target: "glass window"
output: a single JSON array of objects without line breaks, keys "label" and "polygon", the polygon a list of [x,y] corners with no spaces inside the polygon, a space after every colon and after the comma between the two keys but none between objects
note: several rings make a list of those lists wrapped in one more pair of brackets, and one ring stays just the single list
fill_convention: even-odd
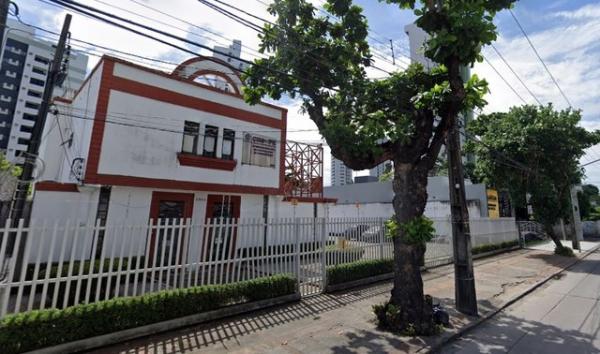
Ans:
[{"label": "glass window", "polygon": [[42,93],[41,93],[37,91],[32,90],[28,90],[28,95],[32,97],[40,98],[42,97]]},{"label": "glass window", "polygon": [[184,126],[184,132],[182,146],[182,152],[196,154],[197,150],[199,131],[199,123],[189,121],[185,121]]},{"label": "glass window", "polygon": [[36,55],[34,59],[35,61],[45,64],[49,64],[50,60],[46,58]]},{"label": "glass window", "polygon": [[46,83],[42,80],[37,79],[33,78],[30,78],[30,83],[38,86],[42,86],[42,88],[45,84]]},{"label": "glass window", "polygon": [[40,105],[38,104],[27,101],[26,100],[25,107],[27,108],[36,109],[36,110],[40,108]]},{"label": "glass window", "polygon": [[229,160],[233,160],[235,140],[235,131],[227,129],[224,129],[223,137],[222,152],[222,158],[225,159]]},{"label": "glass window", "polygon": [[10,84],[6,82],[3,83],[3,88],[9,90],[14,90],[15,86],[14,84]]},{"label": "glass window", "polygon": [[46,75],[46,71],[42,69],[37,67],[33,67],[32,70],[32,72],[38,74],[42,75]]},{"label": "glass window", "polygon": [[204,141],[203,148],[203,156],[210,157],[216,157],[216,149],[218,134],[218,128],[213,126],[206,126],[205,131]]}]

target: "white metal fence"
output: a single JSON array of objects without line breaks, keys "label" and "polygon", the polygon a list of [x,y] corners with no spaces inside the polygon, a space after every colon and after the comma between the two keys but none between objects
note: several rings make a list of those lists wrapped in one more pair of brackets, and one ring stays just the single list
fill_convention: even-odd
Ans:
[{"label": "white metal fence", "polygon": [[[225,284],[271,275],[288,273],[297,276],[301,295],[320,294],[326,283],[326,267],[361,260],[391,258],[393,254],[392,242],[385,237],[385,220],[381,218],[286,218],[269,220],[257,219],[228,219],[208,220],[203,224],[193,224],[190,219],[151,220],[147,225],[130,225],[123,223],[116,226],[90,225],[83,223],[33,222],[26,228],[21,221],[16,227],[12,227],[9,219],[0,233],[0,318],[7,314],[35,309],[62,308],[81,303],[90,303],[117,297],[141,295],[166,289],[173,289],[212,284]],[[473,245],[516,240],[518,236],[514,219],[472,219],[471,224]],[[427,246],[425,261],[428,267],[452,262],[451,223],[446,219],[434,219],[437,235]]]}]

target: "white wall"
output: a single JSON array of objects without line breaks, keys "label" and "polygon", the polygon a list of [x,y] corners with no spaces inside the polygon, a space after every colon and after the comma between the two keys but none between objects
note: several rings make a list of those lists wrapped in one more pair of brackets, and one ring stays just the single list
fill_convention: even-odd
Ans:
[{"label": "white wall", "polygon": [[[32,261],[36,259],[38,251],[42,251],[44,258],[52,252],[51,260],[58,261],[60,256],[60,249],[64,243],[68,253],[75,244],[75,250],[78,260],[83,255],[88,256],[91,243],[92,234],[84,229],[86,225],[93,225],[96,215],[99,193],[99,189],[83,189],[78,192],[64,192],[36,191],[32,208],[31,221],[33,228],[27,241],[31,243],[31,250],[28,258]],[[55,224],[58,229],[53,243],[53,228]],[[77,234],[77,241],[74,240],[77,225],[81,228]],[[42,228],[48,229],[44,232],[40,231]],[[68,231],[63,231],[66,226]]]},{"label": "white wall", "polygon": [[[338,204],[330,206],[330,217],[375,217],[390,218],[394,213],[392,203],[363,203],[357,208],[356,204]],[[433,218],[438,218],[450,216],[450,207],[448,203],[436,201],[427,202],[424,214],[428,217]],[[478,204],[474,202],[469,202],[468,208],[470,218],[480,218],[481,216],[480,210]]]}]

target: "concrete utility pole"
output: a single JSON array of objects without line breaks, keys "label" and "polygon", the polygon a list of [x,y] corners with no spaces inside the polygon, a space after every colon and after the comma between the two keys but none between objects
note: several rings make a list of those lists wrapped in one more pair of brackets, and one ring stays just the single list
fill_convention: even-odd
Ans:
[{"label": "concrete utility pole", "polygon": [[571,217],[573,227],[572,244],[572,248],[581,251],[580,241],[583,241],[583,233],[581,221],[580,214],[578,199],[578,192],[583,191],[582,187],[579,185],[575,185],[570,188],[571,208],[572,206]]},{"label": "concrete utility pole", "polygon": [[25,162],[23,168],[15,198],[11,215],[13,222],[18,223],[19,219],[23,218],[23,212],[25,203],[35,167],[41,141],[42,134],[52,98],[53,90],[59,76],[63,70],[62,68],[63,58],[67,42],[72,15],[66,14],[59,40],[57,44],[53,60],[49,69],[41,104],[33,129],[25,158]]},{"label": "concrete utility pole", "polygon": [[[9,8],[11,2],[8,0],[0,0],[0,24],[2,27],[0,31],[0,43],[4,43],[4,37],[7,30],[7,20]],[[0,49],[3,53],[4,49],[4,45]]]},{"label": "concrete utility pole", "polygon": [[[455,300],[457,308],[460,312],[470,315],[477,315],[477,304],[473,266],[471,250],[471,242],[468,209],[467,207],[461,149],[459,119],[454,122],[447,138],[449,187],[451,207],[452,234],[454,257],[455,279]],[[468,71],[465,70],[464,73],[468,76]]]}]

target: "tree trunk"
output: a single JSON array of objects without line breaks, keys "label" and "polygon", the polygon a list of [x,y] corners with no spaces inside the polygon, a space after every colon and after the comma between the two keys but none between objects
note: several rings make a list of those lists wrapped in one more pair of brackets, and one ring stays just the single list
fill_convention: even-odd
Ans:
[{"label": "tree trunk", "polygon": [[[420,268],[426,248],[422,245],[406,244],[402,230],[400,236],[394,238],[394,286],[391,292],[390,303],[397,306],[400,310],[401,322],[405,325],[412,324],[417,334],[431,334],[433,330],[432,313],[431,303],[425,301],[423,290],[423,283]],[[399,225],[422,215],[427,201],[427,169],[422,166],[394,161],[395,170],[393,184],[394,196],[393,203],[396,221]]]},{"label": "tree trunk", "polygon": [[555,233],[552,225],[544,225],[544,228],[546,232],[550,237],[555,244],[557,248],[564,248],[560,239]]}]

